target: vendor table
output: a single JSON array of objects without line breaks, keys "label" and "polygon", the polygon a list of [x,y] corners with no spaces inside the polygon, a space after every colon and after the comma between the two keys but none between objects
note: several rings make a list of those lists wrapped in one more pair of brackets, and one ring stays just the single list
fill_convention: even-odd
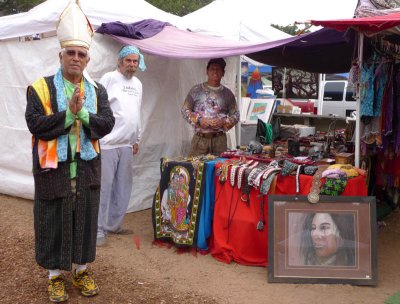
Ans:
[{"label": "vendor table", "polygon": [[[213,236],[210,243],[210,248],[212,256],[220,261],[228,263],[232,261],[245,265],[262,266],[268,266],[268,195],[262,196],[258,190],[251,188],[250,193],[250,201],[246,203],[241,200],[241,191],[236,187],[232,187],[230,182],[220,183],[218,177],[215,177],[215,201],[213,223]],[[342,195],[353,196],[367,196],[367,186],[365,177],[360,176],[349,179]],[[296,180],[295,176],[288,176],[284,177],[278,173],[276,183],[275,194],[280,195],[295,195],[296,184]],[[313,176],[300,175],[300,190],[299,195],[306,195],[310,192]],[[264,230],[257,230],[257,225],[261,219],[265,221]],[[263,206],[259,203],[264,200]],[[217,168],[221,165],[222,164],[217,164]],[[261,212],[260,206],[263,207]]]},{"label": "vendor table", "polygon": [[[232,187],[229,182],[221,183],[215,173],[226,159],[218,158],[218,159],[199,162],[176,160],[162,160],[161,167],[161,181],[153,201],[153,223],[155,240],[166,241],[172,241],[177,246],[192,247],[202,250],[210,251],[213,257],[220,261],[228,263],[232,261],[245,265],[262,266],[268,266],[268,195],[262,196],[257,189],[251,188],[248,202],[244,202],[241,197],[242,191],[236,187]],[[367,186],[365,177],[360,176],[349,179],[342,195],[353,196],[367,196]],[[274,194],[295,195],[296,183],[295,176],[284,176],[277,174]],[[313,176],[299,175],[300,187],[299,195],[307,195],[310,191]],[[258,230],[257,226],[260,221],[264,222],[264,230]]]}]

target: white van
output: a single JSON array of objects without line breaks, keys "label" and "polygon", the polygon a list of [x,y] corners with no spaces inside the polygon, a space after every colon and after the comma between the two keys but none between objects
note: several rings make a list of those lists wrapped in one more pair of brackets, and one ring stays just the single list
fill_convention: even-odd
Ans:
[{"label": "white van", "polygon": [[356,98],[355,100],[356,93],[354,90],[353,86],[349,85],[347,80],[327,80],[322,82],[323,86],[322,94],[323,98],[319,103],[319,105],[322,109],[321,114],[324,115],[331,115],[343,117],[347,117],[351,115],[352,112],[356,110]]}]

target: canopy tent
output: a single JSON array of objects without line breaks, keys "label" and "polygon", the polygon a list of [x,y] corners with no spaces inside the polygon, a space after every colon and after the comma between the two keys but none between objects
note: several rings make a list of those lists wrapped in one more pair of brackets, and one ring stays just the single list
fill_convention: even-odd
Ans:
[{"label": "canopy tent", "polygon": [[[364,34],[372,35],[386,31],[386,34],[391,32],[393,28],[400,25],[400,13],[396,12],[383,15],[379,15],[368,17],[347,19],[327,20],[310,20],[311,25],[326,27],[319,31],[299,36],[297,40],[287,42],[287,43],[248,55],[252,59],[267,64],[278,66],[283,66],[300,69],[312,72],[325,73],[334,73],[347,72],[350,70],[353,57],[358,57],[360,67],[362,63],[364,44]],[[360,125],[360,117],[357,115],[356,132],[356,149],[355,164],[359,165]],[[359,91],[357,113],[360,113],[359,109],[360,101],[359,99],[360,93]]]},{"label": "canopy tent", "polygon": [[[363,63],[364,49],[364,34],[372,35],[386,31],[392,29],[400,24],[400,13],[391,13],[384,15],[378,15],[369,17],[349,19],[339,20],[312,20],[310,24],[317,25],[333,28],[333,29],[342,31],[352,29],[356,29],[359,33],[358,42],[357,46],[358,50],[357,54],[358,64],[361,67]],[[358,166],[360,161],[360,114],[356,117],[355,156],[355,165]],[[356,112],[360,113],[360,101],[362,87],[358,85],[357,104]]]},{"label": "canopy tent", "polygon": [[[216,0],[196,11],[182,17],[182,21],[191,32],[206,34],[208,36],[225,37],[223,38],[238,41],[255,41],[276,40],[291,36],[270,26],[270,19],[265,16],[260,17],[257,12],[265,7],[265,1],[255,1],[251,0],[251,3],[242,1],[222,0]],[[252,9],[244,10],[244,5]]]},{"label": "canopy tent", "polygon": [[313,20],[309,21],[312,25],[325,27],[318,31],[298,36],[297,39],[257,52],[248,55],[249,58],[266,64],[300,69],[312,72],[327,73],[337,73],[348,72],[351,66],[351,62],[357,42],[357,32],[361,32],[370,35],[382,32],[393,28],[400,25],[400,13],[390,13],[392,14],[382,15],[360,18],[327,20]]},{"label": "canopy tent", "polygon": [[291,40],[281,44],[277,44],[261,51],[252,53],[246,55],[251,59],[274,66],[284,66],[288,68],[295,68],[311,72],[326,73],[336,73],[349,72],[351,65],[351,61],[354,48],[355,38],[354,32],[343,33],[332,29],[327,29],[323,28],[315,32],[305,34],[295,37]]},{"label": "canopy tent", "polygon": [[227,57],[255,52],[285,44],[297,38],[291,37],[275,41],[263,42],[257,42],[233,41],[211,36],[184,31],[172,26],[165,26],[162,31],[152,37],[140,40],[119,36],[111,35],[112,38],[121,43],[135,45],[148,54],[173,58],[202,58]]},{"label": "canopy tent", "polygon": [[[87,16],[91,23],[96,28],[105,22],[116,21],[130,23],[152,18],[179,26],[181,18],[172,14],[163,11],[155,7],[143,0],[128,1],[122,0],[113,0],[111,5],[109,1],[80,0],[80,6]],[[0,40],[8,39],[18,37],[34,35],[38,33],[48,33],[55,32],[56,24],[62,11],[70,0],[47,0],[27,12],[3,17],[0,18]]]},{"label": "canopy tent", "polygon": [[[257,33],[265,40],[249,43],[242,42],[235,44],[225,41],[208,40],[200,33],[191,33],[192,38],[179,46],[186,49],[179,56],[173,55],[178,49],[179,44],[176,36],[180,28],[191,28],[189,18],[185,19],[163,12],[142,0],[127,2],[123,0],[114,0],[110,6],[108,1],[88,0],[81,0],[80,4],[95,28],[106,22],[118,21],[129,23],[151,18],[177,25],[178,29],[169,26],[160,34],[164,39],[166,48],[161,50],[162,43],[156,36],[148,46],[144,40],[140,42],[146,51],[145,58],[148,68],[145,73],[137,72],[144,86],[142,117],[144,130],[140,150],[132,169],[134,173],[134,184],[129,211],[141,210],[150,207],[153,195],[159,179],[159,165],[161,156],[172,157],[186,154],[192,134],[191,128],[180,115],[180,109],[187,93],[193,84],[206,80],[206,72],[205,68],[208,57],[229,56],[259,51],[263,48],[273,48],[299,39],[294,37],[268,43],[277,37],[269,38],[267,33],[256,27],[250,29],[253,34]],[[0,51],[2,55],[0,81],[0,89],[2,93],[0,108],[3,114],[0,118],[0,135],[7,144],[0,146],[0,192],[26,198],[33,198],[33,179],[31,173],[30,133],[27,129],[24,116],[26,102],[25,95],[26,87],[38,77],[55,73],[59,67],[58,58],[59,45],[54,33],[57,19],[69,0],[48,0],[28,12],[0,18]],[[123,40],[117,41],[96,33],[91,49],[91,60],[87,70],[96,81],[105,73],[116,67],[116,54]],[[223,81],[225,85],[235,91],[238,66],[237,57],[228,57],[226,71]],[[37,34],[42,34],[42,40],[16,39]],[[209,24],[209,18],[203,18],[203,24]],[[128,43],[139,44],[139,39]],[[203,46],[197,44],[205,38]],[[170,48],[175,47],[174,51],[168,48],[168,38]],[[220,11],[212,13],[220,16]],[[202,53],[207,48],[212,50]],[[229,17],[229,12],[224,12]],[[236,1],[225,1],[231,3]]]},{"label": "canopy tent", "polygon": [[368,17],[358,18],[345,19],[327,20],[312,20],[310,21],[312,25],[326,27],[334,29],[338,31],[344,31],[350,28],[355,30],[359,32],[370,33],[375,33],[383,31],[400,25],[400,12],[396,12],[385,15],[380,15]]},{"label": "canopy tent", "polygon": [[[160,177],[159,166],[161,157],[173,157],[187,154],[193,129],[181,117],[180,110],[187,93],[193,85],[206,80],[206,63],[209,57],[236,55],[246,51],[240,48],[258,48],[250,51],[262,49],[265,45],[240,42],[235,44],[212,37],[208,41],[202,34],[190,33],[193,38],[184,42],[181,37],[178,44],[177,33],[183,31],[173,27],[167,27],[164,38],[173,49],[161,49],[162,44],[156,37],[140,41],[145,51],[145,58],[148,69],[144,72],[137,72],[144,88],[142,116],[143,134],[141,142],[140,152],[135,159],[132,169],[134,173],[133,189],[129,211],[134,211],[149,208]],[[0,193],[32,199],[34,191],[33,179],[31,172],[31,136],[26,126],[24,115],[26,103],[26,87],[39,77],[54,74],[59,67],[58,54],[60,47],[54,32],[59,15],[69,0],[48,0],[26,13],[0,18],[0,50],[2,57],[0,64],[0,88],[2,95],[0,102],[0,110],[3,114],[0,118],[0,135],[7,144],[0,145]],[[119,21],[130,23],[150,18],[174,24],[180,24],[180,18],[161,11],[140,0],[128,2],[121,0],[114,0],[110,7],[109,2],[94,0],[81,0],[80,4],[94,27],[106,22]],[[96,81],[106,72],[115,69],[118,49],[123,41],[117,41],[96,33],[90,50],[91,60],[88,66],[88,72]],[[235,92],[238,61],[236,57],[228,57],[226,71],[222,82]],[[43,39],[33,40],[23,37],[41,33]],[[173,52],[179,50],[179,46],[185,49],[180,50],[182,56],[172,56]],[[198,55],[207,47],[213,51]],[[203,46],[197,44],[205,38]],[[131,42],[139,45],[139,39]],[[277,43],[289,42],[290,38]],[[217,46],[225,45],[225,49]]]},{"label": "canopy tent", "polygon": [[[324,18],[345,18],[353,16],[357,0],[338,0],[334,1],[306,0],[300,1],[284,0],[276,1],[254,0],[216,0],[205,6],[183,17],[182,20],[186,27],[192,32],[204,33],[208,35],[221,36],[232,40],[253,41],[259,41],[284,39],[291,36],[271,26],[272,23],[284,26],[300,21],[309,20],[313,17]],[[267,47],[257,54],[262,54],[259,61],[257,55],[245,53],[244,60],[255,65],[260,63],[283,66],[287,64],[292,67],[301,69],[304,64],[301,59],[305,57],[307,62],[318,61],[313,64],[314,68],[320,64],[333,64],[322,55],[326,50],[321,50],[319,54],[310,53],[310,49],[300,49],[295,45],[295,41],[291,41],[281,46]],[[342,64],[341,70],[346,70],[348,62]],[[287,49],[289,43],[293,46],[293,52]],[[340,67],[334,66],[330,69],[335,71]],[[321,39],[319,35],[315,37],[315,41]],[[343,54],[345,58],[348,51]],[[304,45],[303,41],[298,44]],[[335,39],[342,39],[341,36]],[[336,51],[336,46],[332,53]]]},{"label": "canopy tent", "polygon": [[235,40],[251,41],[274,40],[280,39],[290,36],[270,26],[273,24],[278,24],[282,26],[292,24],[296,21],[310,20],[312,17],[321,19],[334,18],[347,18],[352,16],[358,0],[341,0],[331,1],[309,0],[296,1],[288,0],[271,1],[261,0],[216,0],[198,10],[183,17],[182,20],[190,31],[203,33]]},{"label": "canopy tent", "polygon": [[[2,56],[0,63],[0,89],[2,96],[0,103],[0,135],[5,143],[0,148],[0,193],[32,199],[34,194],[34,187],[31,169],[31,136],[26,126],[24,115],[26,103],[26,87],[39,77],[54,74],[59,67],[58,53],[60,48],[58,41],[54,34],[59,16],[70,0],[48,0],[26,13],[0,18],[0,52]],[[148,55],[144,55],[148,68],[146,72],[138,72],[138,77],[142,80],[144,88],[142,115],[144,131],[140,151],[133,166],[134,176],[134,185],[130,207],[130,211],[140,210],[149,208],[159,179],[159,165],[161,157],[183,155],[187,152],[191,136],[191,128],[181,117],[180,108],[188,91],[193,84],[205,80],[205,68],[206,60],[176,60]],[[99,26],[104,22],[119,21],[134,22],[149,18],[171,23],[179,23],[179,17],[164,12],[141,0],[130,1],[114,0],[111,6],[108,1],[81,0],[80,4],[94,27]],[[88,71],[95,80],[99,79],[103,74],[116,68],[118,50],[120,45],[113,40],[96,33],[90,50],[91,60],[88,66]],[[233,60],[228,60],[225,82],[229,87],[234,88],[235,80]],[[42,40],[31,40],[24,37],[42,33]]]}]

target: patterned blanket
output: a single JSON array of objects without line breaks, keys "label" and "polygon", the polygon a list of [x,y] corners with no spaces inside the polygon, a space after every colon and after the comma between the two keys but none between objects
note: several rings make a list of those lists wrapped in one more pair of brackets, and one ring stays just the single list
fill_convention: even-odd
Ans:
[{"label": "patterned blanket", "polygon": [[152,213],[152,217],[155,240],[167,241],[171,241],[176,245],[182,247],[196,247],[197,235],[197,231],[201,212],[203,191],[205,161],[200,159],[173,159],[161,158],[161,179],[153,200]]}]

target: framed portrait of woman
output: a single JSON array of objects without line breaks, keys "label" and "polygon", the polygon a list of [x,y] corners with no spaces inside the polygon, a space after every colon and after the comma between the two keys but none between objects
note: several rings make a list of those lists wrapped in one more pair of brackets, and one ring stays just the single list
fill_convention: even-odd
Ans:
[{"label": "framed portrait of woman", "polygon": [[323,283],[363,285],[376,285],[377,279],[376,224],[375,197],[329,196],[322,196],[317,204],[310,204],[305,196],[293,196],[271,195],[268,198],[268,262],[268,281],[283,283]]}]

